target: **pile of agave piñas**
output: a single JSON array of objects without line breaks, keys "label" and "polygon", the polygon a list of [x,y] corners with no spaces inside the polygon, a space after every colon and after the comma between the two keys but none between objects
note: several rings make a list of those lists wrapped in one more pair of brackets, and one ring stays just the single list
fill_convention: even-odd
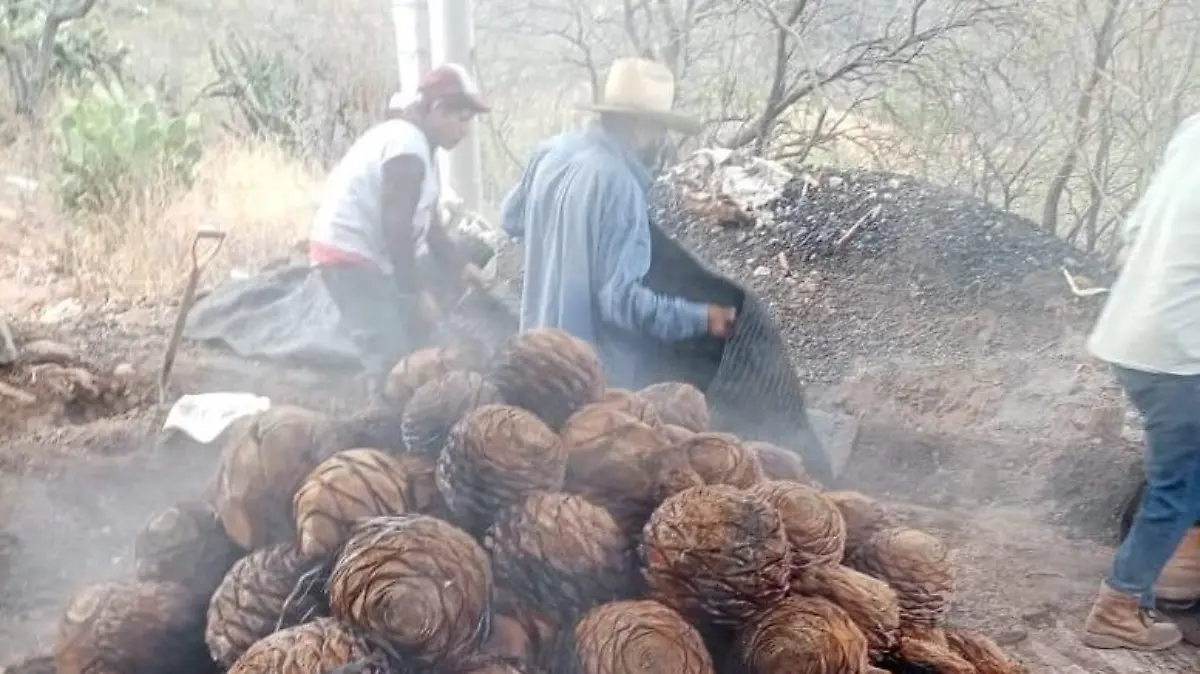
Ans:
[{"label": "pile of agave pi\u00f1as", "polygon": [[558,330],[536,330],[519,335],[489,364],[465,352],[434,348],[416,352],[396,366],[389,381],[386,403],[344,420],[297,408],[275,407],[228,430],[216,476],[206,494],[154,516],[135,540],[136,577],[77,591],[61,623],[53,658],[57,674],[305,674],[369,672],[408,674],[845,674],[901,672],[999,674],[1025,671],[985,637],[944,625],[955,578],[944,545],[926,533],[898,526],[883,506],[861,493],[826,491],[806,477],[799,456],[785,449],[710,431],[705,396],[689,384],[658,384],[638,392],[607,388],[593,349]]}]

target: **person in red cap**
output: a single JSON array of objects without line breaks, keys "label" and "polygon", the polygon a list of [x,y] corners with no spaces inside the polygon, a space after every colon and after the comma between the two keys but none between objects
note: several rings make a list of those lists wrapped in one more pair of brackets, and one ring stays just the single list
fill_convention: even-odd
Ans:
[{"label": "person in red cap", "polygon": [[468,134],[472,118],[489,110],[470,74],[459,64],[444,64],[427,73],[412,94],[396,94],[389,103],[387,118],[358,138],[330,174],[310,233],[309,260],[339,311],[339,328],[357,349],[372,395],[378,395],[392,366],[406,354],[428,343],[441,312],[418,271],[417,256],[427,252],[438,265],[470,283],[478,273],[453,243],[438,220],[439,180],[435,160],[436,148],[452,149]]}]

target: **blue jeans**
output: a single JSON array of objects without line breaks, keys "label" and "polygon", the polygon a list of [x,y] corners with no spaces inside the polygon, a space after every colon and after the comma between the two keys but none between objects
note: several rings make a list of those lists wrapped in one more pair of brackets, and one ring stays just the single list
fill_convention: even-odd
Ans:
[{"label": "blue jeans", "polygon": [[1154,604],[1153,587],[1160,573],[1200,514],[1200,376],[1184,376],[1148,373],[1117,367],[1116,376],[1144,420],[1146,441],[1145,468],[1147,487],[1129,533],[1118,549],[1107,584],[1114,589],[1138,597],[1143,606],[1151,609]]}]

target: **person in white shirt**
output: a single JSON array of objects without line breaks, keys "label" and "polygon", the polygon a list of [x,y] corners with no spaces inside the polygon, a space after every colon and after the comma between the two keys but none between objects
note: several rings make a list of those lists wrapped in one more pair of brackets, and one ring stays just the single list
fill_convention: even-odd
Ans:
[{"label": "person in white shirt", "polygon": [[1085,623],[1084,643],[1092,647],[1159,650],[1175,646],[1185,636],[1176,625],[1163,621],[1155,611],[1155,582],[1192,525],[1200,518],[1200,116],[1187,117],[1174,133],[1151,183],[1127,219],[1122,234],[1126,249],[1123,267],[1087,344],[1092,354],[1113,366],[1117,378],[1144,420],[1147,447],[1145,457],[1147,488],[1138,512]]},{"label": "person in white shirt", "polygon": [[437,264],[470,282],[478,273],[449,238],[438,219],[439,181],[435,157],[436,148],[452,149],[467,135],[472,117],[489,110],[471,76],[461,65],[445,64],[426,73],[411,98],[397,94],[389,105],[388,119],[362,134],[332,171],[309,238],[309,259],[340,312],[340,327],[357,348],[371,394],[377,396],[391,367],[407,353],[426,344],[441,311],[418,271],[417,253],[427,251]]}]

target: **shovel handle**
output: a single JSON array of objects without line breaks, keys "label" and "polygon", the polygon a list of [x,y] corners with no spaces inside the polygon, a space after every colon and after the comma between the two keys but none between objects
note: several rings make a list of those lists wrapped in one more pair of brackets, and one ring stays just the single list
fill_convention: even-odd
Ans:
[{"label": "shovel handle", "polygon": [[[197,231],[191,247],[191,255],[192,267],[194,271],[203,270],[215,257],[221,248],[227,233],[215,229],[205,228]],[[208,241],[212,243],[206,252],[200,253],[203,241]]]},{"label": "shovel handle", "polygon": [[[176,318],[160,368],[157,385],[159,406],[165,405],[169,380],[188,314],[195,297],[195,292],[203,270],[209,264],[219,251],[227,235],[222,231],[212,229],[201,229],[196,232],[191,248],[191,260],[192,266],[187,279]],[[204,240],[212,242],[210,248],[201,255],[201,244]]]}]

